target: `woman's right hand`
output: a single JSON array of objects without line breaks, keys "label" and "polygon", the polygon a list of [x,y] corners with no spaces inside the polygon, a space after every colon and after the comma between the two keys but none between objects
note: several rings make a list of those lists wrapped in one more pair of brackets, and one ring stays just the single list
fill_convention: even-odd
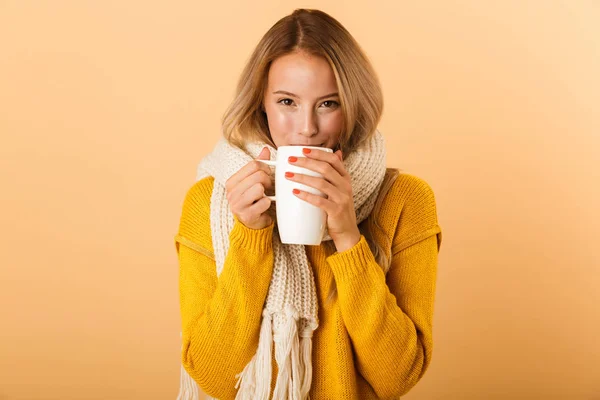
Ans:
[{"label": "woman's right hand", "polygon": [[[232,212],[237,218],[241,222],[247,227],[253,229],[261,229],[269,226],[272,222],[272,218],[266,211],[270,208],[272,200],[265,196],[265,192],[273,188],[273,183],[269,166],[258,161],[251,161],[229,178],[226,182],[226,186],[227,198]],[[257,159],[270,160],[270,153],[269,148],[264,147]]]}]

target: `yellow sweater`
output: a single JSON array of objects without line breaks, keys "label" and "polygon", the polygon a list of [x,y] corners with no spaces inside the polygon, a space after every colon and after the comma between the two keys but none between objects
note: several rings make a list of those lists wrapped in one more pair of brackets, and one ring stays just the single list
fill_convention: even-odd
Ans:
[{"label": "yellow sweater", "polygon": [[[393,257],[389,272],[385,275],[375,260],[364,237],[352,248],[340,253],[327,254],[325,246],[306,246],[306,253],[314,272],[319,304],[319,326],[313,337],[313,381],[310,395],[312,399],[396,399],[410,390],[424,374],[431,360],[432,350],[432,324],[438,252],[441,238],[433,192],[427,183],[413,175],[401,174],[386,196],[377,219],[384,232],[375,231],[375,240],[382,244],[389,243],[387,250]],[[182,324],[182,362],[187,371],[206,393],[221,400],[234,399],[236,378],[257,350],[262,308],[266,298],[273,267],[272,235],[274,225],[258,230],[247,228],[237,220],[230,234],[230,247],[221,275],[217,279],[210,229],[210,200],[214,179],[209,177],[198,182],[189,190],[185,198],[178,232],[175,241],[180,267],[180,300]],[[339,294],[331,301],[327,299],[333,279]],[[273,387],[277,370],[274,360]]]}]

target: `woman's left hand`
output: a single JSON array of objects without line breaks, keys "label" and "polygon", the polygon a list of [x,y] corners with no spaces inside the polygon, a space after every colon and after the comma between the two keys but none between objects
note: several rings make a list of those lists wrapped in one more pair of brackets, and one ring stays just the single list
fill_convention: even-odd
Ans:
[{"label": "woman's left hand", "polygon": [[323,178],[302,174],[286,172],[286,179],[306,185],[325,193],[326,198],[294,188],[294,194],[301,199],[324,210],[327,215],[327,226],[328,232],[335,244],[337,251],[341,252],[349,249],[359,242],[361,235],[357,225],[350,177],[343,164],[341,150],[331,153],[319,150],[306,148],[302,150],[305,157],[289,157],[288,162],[293,165],[311,170],[321,174]]}]

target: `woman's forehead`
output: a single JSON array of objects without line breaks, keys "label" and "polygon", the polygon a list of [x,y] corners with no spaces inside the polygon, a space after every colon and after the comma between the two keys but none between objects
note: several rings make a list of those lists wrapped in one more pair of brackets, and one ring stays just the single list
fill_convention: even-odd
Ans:
[{"label": "woman's forehead", "polygon": [[293,53],[280,57],[273,62],[270,68],[268,78],[268,84],[270,92],[281,90],[293,93],[300,97],[318,97],[337,91],[337,86],[334,74],[327,60],[319,56],[309,55],[305,53]]}]

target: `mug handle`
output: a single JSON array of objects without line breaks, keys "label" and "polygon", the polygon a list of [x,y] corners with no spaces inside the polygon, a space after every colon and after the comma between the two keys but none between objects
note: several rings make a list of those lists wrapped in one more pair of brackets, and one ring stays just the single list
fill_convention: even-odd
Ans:
[{"label": "mug handle", "polygon": [[[255,159],[257,161],[261,162],[270,166],[276,167],[277,163],[276,161],[267,160]],[[277,200],[276,199],[275,196],[264,196],[267,197],[273,201]]]}]

